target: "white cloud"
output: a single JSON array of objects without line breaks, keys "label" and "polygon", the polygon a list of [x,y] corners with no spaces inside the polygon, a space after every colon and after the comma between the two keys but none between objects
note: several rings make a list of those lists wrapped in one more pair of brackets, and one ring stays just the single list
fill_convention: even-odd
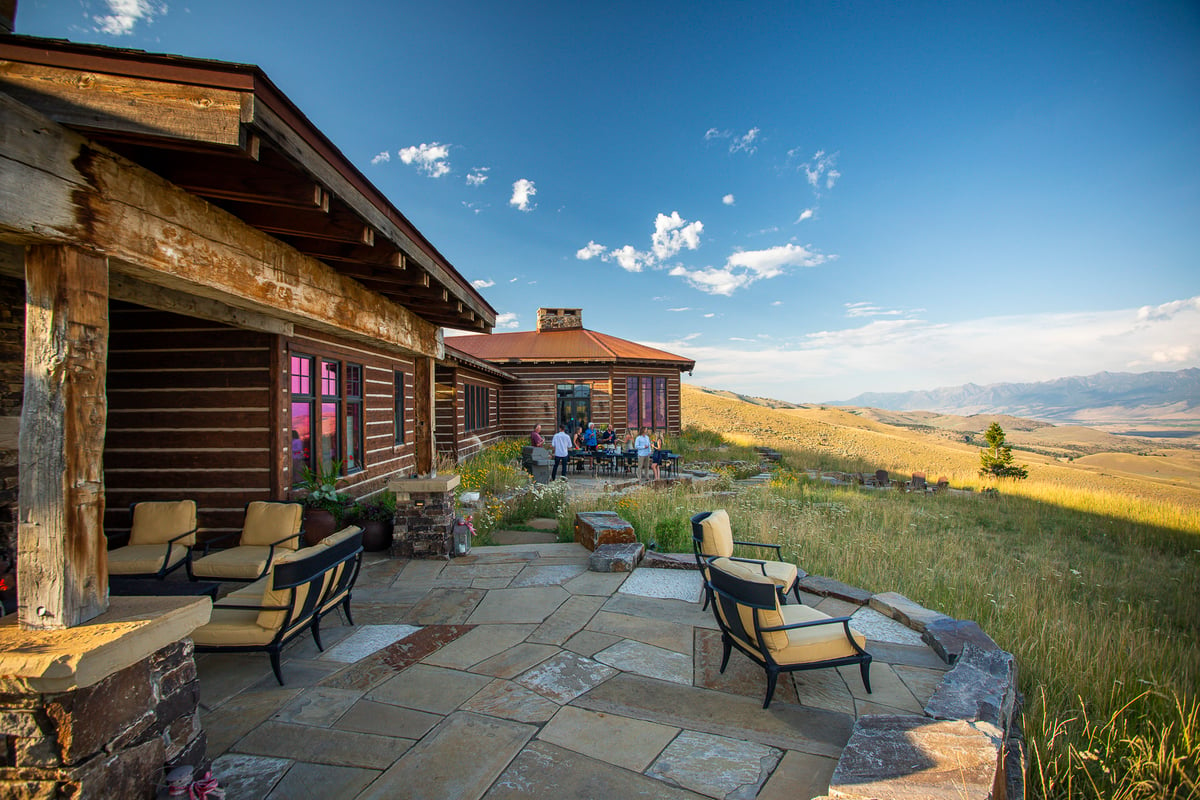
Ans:
[{"label": "white cloud", "polygon": [[917,390],[968,383],[1027,382],[1100,372],[1200,367],[1200,349],[1191,343],[1200,341],[1200,308],[1190,299],[1164,305],[1181,312],[1149,318],[1136,308],[1111,311],[1030,314],[945,322],[922,319],[873,318],[856,327],[819,331],[766,345],[734,340],[737,345],[700,347],[686,342],[647,344],[696,359],[695,381],[706,386],[800,402],[846,399],[863,392]]},{"label": "white cloud", "polygon": [[489,288],[495,285],[495,281],[488,279],[476,279],[470,283],[473,287],[478,289]]},{"label": "white cloud", "polygon": [[776,300],[771,303],[772,306],[782,306],[783,302],[779,300]]},{"label": "white cloud", "polygon": [[489,179],[488,173],[491,167],[475,167],[466,175],[466,183],[471,186],[481,186]]},{"label": "white cloud", "polygon": [[745,135],[738,137],[734,137],[729,149],[730,153],[744,152],[751,154],[755,153],[757,148],[756,141],[760,132],[759,127],[753,127]]},{"label": "white cloud", "polygon": [[661,213],[657,215],[655,222],[655,230],[652,236],[652,250],[656,259],[661,261],[676,255],[681,249],[696,250],[699,246],[699,237],[703,230],[703,223],[699,221],[688,222],[681,217],[676,210],[669,217]]},{"label": "white cloud", "polygon": [[846,310],[846,316],[851,318],[860,317],[889,316],[903,316],[911,313],[894,309],[885,309],[869,302],[844,303]]},{"label": "white cloud", "polygon": [[760,280],[777,277],[784,274],[789,267],[811,267],[826,262],[830,257],[810,251],[807,247],[789,244],[763,250],[735,252],[728,257],[723,267],[709,267],[693,270],[680,265],[670,270],[670,275],[682,278],[693,287],[710,294],[727,296]]},{"label": "white cloud", "polygon": [[1137,316],[1140,321],[1165,321],[1181,313],[1200,310],[1200,295],[1189,299],[1173,301],[1156,306],[1144,306],[1138,309]]},{"label": "white cloud", "polygon": [[509,278],[509,283],[513,283],[517,282],[520,279],[518,275],[518,277],[514,277],[510,279]]},{"label": "white cloud", "polygon": [[724,196],[723,195],[722,202],[724,205],[731,206],[735,204],[735,196],[731,193]]},{"label": "white cloud", "polygon": [[519,319],[517,314],[510,312],[505,312],[497,315],[495,329],[514,329],[519,327]]},{"label": "white cloud", "polygon": [[576,258],[579,260],[591,260],[592,258],[601,257],[604,253],[606,249],[604,245],[600,245],[594,241],[590,241],[587,245],[576,252]]},{"label": "white cloud", "polygon": [[704,318],[712,318],[716,316],[717,315],[713,312],[703,314]]},{"label": "white cloud", "polygon": [[[805,173],[806,179],[815,192],[819,196],[822,189],[828,190],[833,188],[841,174],[835,167],[838,153],[829,154],[822,150],[818,150],[809,161],[801,165],[801,170]],[[789,155],[794,154],[794,150],[789,152]]]},{"label": "white cloud", "polygon": [[401,149],[398,154],[402,162],[406,165],[415,165],[419,171],[433,178],[439,178],[450,172],[450,166],[448,160],[449,146],[436,142],[428,144],[424,143],[417,146],[412,146]]},{"label": "white cloud", "polygon": [[731,136],[730,131],[721,131],[715,128],[710,128],[705,132],[704,139],[708,141],[719,138],[727,138]]},{"label": "white cloud", "polygon": [[640,272],[649,259],[649,254],[638,251],[630,245],[625,245],[600,257],[605,261],[614,260],[625,270],[631,272]]},{"label": "white cloud", "polygon": [[813,208],[807,208],[802,211],[796,221],[798,223],[812,218],[815,212]]},{"label": "white cloud", "polygon": [[96,31],[113,36],[131,35],[137,24],[142,21],[150,22],[156,16],[166,13],[167,7],[165,3],[154,0],[105,0],[109,14],[93,17]]},{"label": "white cloud", "polygon": [[685,312],[693,310],[689,307],[676,307],[666,309],[670,312]]},{"label": "white cloud", "polygon": [[530,202],[537,193],[536,187],[533,181],[523,178],[513,182],[513,192],[509,204],[514,207],[522,211],[529,211],[536,207],[536,204]]},{"label": "white cloud", "polygon": [[371,160],[371,164],[375,165],[390,162],[390,153],[387,151],[383,151],[375,155]]}]

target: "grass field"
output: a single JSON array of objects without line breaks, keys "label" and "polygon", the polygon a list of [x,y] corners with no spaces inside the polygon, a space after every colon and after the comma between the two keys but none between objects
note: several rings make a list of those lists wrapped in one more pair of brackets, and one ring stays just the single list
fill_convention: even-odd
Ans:
[{"label": "grass field", "polygon": [[[1028,481],[988,484],[978,479],[979,450],[934,428],[896,427],[839,409],[772,409],[684,387],[684,423],[715,431],[738,431],[734,442],[774,446],[789,466],[869,472],[882,467],[905,477],[917,470],[949,477],[953,487],[998,488],[998,492],[925,496],[835,488],[799,479],[785,470],[767,488],[740,493],[730,509],[738,537],[780,542],[804,569],[877,591],[898,591],[921,604],[959,618],[976,620],[1001,646],[1017,655],[1026,702],[1022,721],[1030,743],[1029,794],[1034,798],[1200,798],[1200,536],[1200,490],[1184,468],[1164,477],[1146,473],[1146,465],[1125,454],[1096,455],[1070,462],[1029,451],[1016,454],[1031,469]],[[707,498],[679,494],[619,500],[648,536],[664,538],[680,515],[702,510]],[[1190,464],[1191,452],[1167,449],[1163,464]]]}]

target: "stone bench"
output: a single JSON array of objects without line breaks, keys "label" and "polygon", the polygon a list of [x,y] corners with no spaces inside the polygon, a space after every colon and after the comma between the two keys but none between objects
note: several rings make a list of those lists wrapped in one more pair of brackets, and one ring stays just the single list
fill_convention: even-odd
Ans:
[{"label": "stone bench", "polygon": [[637,539],[631,524],[618,516],[615,512],[580,512],[575,515],[574,530],[574,540],[591,551],[602,545],[636,543]]}]

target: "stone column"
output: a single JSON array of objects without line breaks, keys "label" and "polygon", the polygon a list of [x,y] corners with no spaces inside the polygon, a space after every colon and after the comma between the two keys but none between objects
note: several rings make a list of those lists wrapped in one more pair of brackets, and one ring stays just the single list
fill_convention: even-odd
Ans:
[{"label": "stone column", "polygon": [[393,557],[414,558],[450,558],[453,552],[452,530],[454,521],[455,501],[454,489],[461,483],[458,475],[425,479],[403,478],[392,481],[388,487],[397,495],[397,506],[391,551]]}]

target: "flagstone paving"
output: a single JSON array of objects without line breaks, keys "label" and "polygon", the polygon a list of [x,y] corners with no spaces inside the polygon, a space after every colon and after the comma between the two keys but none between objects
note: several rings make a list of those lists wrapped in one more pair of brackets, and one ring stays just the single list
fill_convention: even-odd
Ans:
[{"label": "flagstone paving", "polygon": [[765,672],[736,651],[721,674],[722,645],[711,610],[701,609],[699,576],[691,570],[637,568],[631,573],[587,572],[588,550],[533,535],[511,537],[513,545],[481,548],[453,561],[391,559],[380,553],[366,556],[352,603],[356,626],[330,614],[322,623],[323,653],[304,635],[283,650],[284,687],[277,685],[264,654],[198,654],[202,716],[214,775],[231,798],[487,798],[760,798],[804,800],[824,794],[857,714],[920,713],[947,668],[912,631],[872,610],[805,593],[804,601],[830,613],[853,614],[870,640],[872,694],[865,693],[856,667],[783,674],[770,710],[761,709]]}]

